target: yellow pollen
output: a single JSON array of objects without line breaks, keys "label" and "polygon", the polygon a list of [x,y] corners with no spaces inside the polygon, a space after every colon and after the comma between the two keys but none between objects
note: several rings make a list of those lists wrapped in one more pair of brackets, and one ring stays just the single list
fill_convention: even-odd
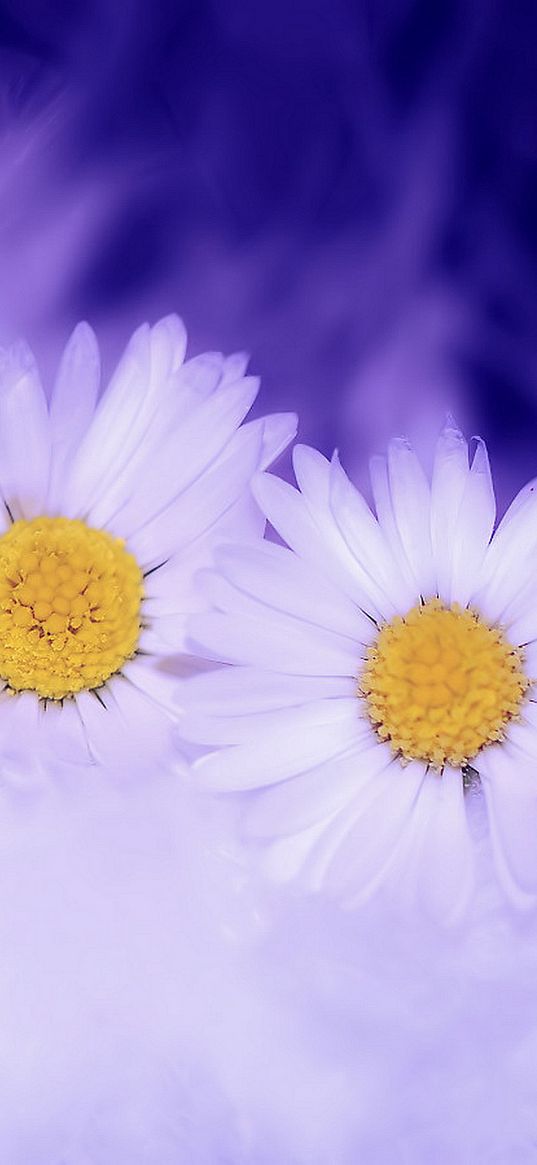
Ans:
[{"label": "yellow pollen", "polygon": [[435,599],[413,608],[404,618],[398,616],[381,628],[377,640],[369,650],[364,670],[361,676],[359,694],[365,698],[370,718],[380,739],[389,742],[394,752],[409,760],[418,758],[440,769],[445,763],[456,766],[467,763],[486,745],[502,739],[507,724],[518,712],[529,683],[523,671],[521,652],[509,644],[499,629],[488,626],[476,613],[455,604],[448,608]]},{"label": "yellow pollen", "polygon": [[89,527],[82,521],[58,517],[41,517],[31,521],[19,520],[0,539],[0,675],[13,691],[34,690],[39,696],[59,700],[82,690],[100,686],[134,654],[140,634],[140,611],[143,594],[143,576],[135,559],[125,548],[123,542],[104,531]]}]

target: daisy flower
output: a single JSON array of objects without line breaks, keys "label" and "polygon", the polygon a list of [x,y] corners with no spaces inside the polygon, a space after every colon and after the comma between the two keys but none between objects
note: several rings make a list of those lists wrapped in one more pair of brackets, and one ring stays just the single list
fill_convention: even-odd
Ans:
[{"label": "daisy flower", "polygon": [[197,677],[182,695],[186,707],[185,728],[191,739],[214,748],[194,765],[197,782],[215,790],[243,791],[247,835],[272,844],[271,862],[283,875],[300,871],[313,886],[327,886],[349,904],[359,903],[389,879],[400,885],[403,869],[431,911],[445,918],[455,916],[467,902],[475,875],[466,788],[480,783],[486,799],[496,870],[506,892],[519,905],[533,903],[537,889],[537,714],[531,684],[537,668],[537,493],[532,483],[520,493],[494,533],[495,501],[486,448],[478,439],[472,460],[462,433],[449,421],[438,441],[431,484],[409,443],[401,439],[392,442],[387,456],[372,459],[371,476],[376,515],[349,481],[336,454],[330,462],[313,449],[298,446],[293,453],[298,489],[268,474],[259,475],[253,489],[263,512],[287,546],[265,542],[252,546],[230,545],[218,551],[215,571],[203,572],[199,579],[216,610],[193,617],[189,630],[197,651],[233,666]]},{"label": "daisy flower", "polygon": [[184,362],[186,339],[182,322],[173,316],[136,330],[107,387],[100,396],[100,353],[89,325],[79,323],[65,349],[49,402],[45,396],[33,356],[24,343],[0,354],[0,374],[0,740],[3,773],[28,774],[54,761],[105,762],[131,766],[149,752],[154,756],[167,740],[171,713],[170,689],[176,672],[188,671],[184,627],[186,613],[202,609],[192,578],[201,565],[209,563],[216,538],[260,534],[264,521],[250,493],[250,477],[285,446],[294,433],[294,418],[282,415],[241,425],[257,394],[258,380],[245,376],[245,358],[211,353]]}]

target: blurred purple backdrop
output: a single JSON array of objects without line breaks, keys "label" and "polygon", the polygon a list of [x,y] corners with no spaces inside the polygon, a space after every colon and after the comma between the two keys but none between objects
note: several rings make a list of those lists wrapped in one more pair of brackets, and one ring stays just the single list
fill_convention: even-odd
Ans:
[{"label": "blurred purple backdrop", "polygon": [[138,321],[177,309],[189,328],[192,353],[207,348],[247,348],[264,384],[259,410],[299,408],[302,438],[330,453],[335,444],[358,482],[364,484],[367,457],[393,433],[408,433],[424,451],[448,407],[491,444],[500,502],[537,470],[537,232],[536,7],[528,0],[517,5],[441,0],[272,0],[191,0],[187,2],[14,0],[1,5],[0,340],[25,332],[50,375],[68,328],[86,316],[100,333],[109,367]]}]

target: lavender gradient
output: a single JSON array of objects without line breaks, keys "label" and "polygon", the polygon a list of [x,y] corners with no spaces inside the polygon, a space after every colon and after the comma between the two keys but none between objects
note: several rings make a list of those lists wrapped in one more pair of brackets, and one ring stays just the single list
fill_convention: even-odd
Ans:
[{"label": "lavender gradient", "polygon": [[[367,489],[367,458],[394,434],[408,433],[427,460],[446,408],[490,444],[500,505],[537,470],[537,85],[535,4],[452,0],[86,0],[9,0],[0,6],[0,344],[23,334],[34,347],[48,384],[69,329],[83,316],[97,329],[108,371],[139,321],[178,310],[188,327],[191,351],[248,349],[263,385],[257,410],[298,409],[301,438],[330,453],[335,445],[356,482]],[[473,806],[480,889],[471,917],[460,931],[441,935],[423,919],[408,928],[375,903],[359,916],[343,915],[329,904],[258,887],[235,857],[227,806],[208,809],[168,772],[133,787],[105,786],[83,772],[49,790],[0,788],[0,1160],[7,1165],[513,1165],[531,1165],[537,1155],[537,963],[534,916],[513,922],[496,895],[482,805]]]},{"label": "lavender gradient", "polygon": [[0,248],[0,320],[4,340],[23,331],[51,368],[68,327],[85,316],[99,329],[111,362],[138,321],[175,309],[185,317],[193,350],[247,348],[264,383],[260,408],[299,408],[302,438],[329,452],[338,444],[345,463],[363,485],[367,457],[394,433],[406,432],[425,453],[447,406],[490,443],[501,502],[537,468],[534,435],[537,411],[536,215],[537,145],[534,5],[501,3],[410,0],[219,1],[44,4],[20,0],[2,5]]}]

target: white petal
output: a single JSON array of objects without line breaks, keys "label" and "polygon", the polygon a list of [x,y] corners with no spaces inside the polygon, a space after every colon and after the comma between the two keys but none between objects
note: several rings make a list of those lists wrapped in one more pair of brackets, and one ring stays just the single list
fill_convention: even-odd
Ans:
[{"label": "white petal", "polygon": [[360,704],[356,696],[331,699],[327,710],[327,703],[322,699],[295,706],[252,712],[248,715],[241,714],[237,708],[227,714],[207,715],[190,701],[178,724],[181,737],[189,741],[214,747],[252,743],[259,746],[272,735],[274,744],[289,731],[294,731],[294,724],[323,723],[328,713],[329,719],[337,722],[345,720],[356,724],[360,739],[365,735],[371,735],[372,731],[370,721],[363,717]]},{"label": "white petal", "polygon": [[122,674],[139,690],[166,709],[172,712],[177,710],[174,675],[171,669],[166,668],[164,660],[139,654],[122,666]]},{"label": "white petal", "polygon": [[171,742],[171,722],[167,714],[125,677],[115,676],[98,693],[83,691],[77,694],[76,701],[86,731],[89,747],[96,762],[109,767],[113,775],[132,776],[138,771],[143,771],[150,757],[156,764]]},{"label": "white petal", "polygon": [[[215,564],[227,580],[242,592],[252,595],[261,603],[350,638],[355,643],[370,642],[372,624],[348,598],[324,580],[312,576],[311,568],[285,547],[266,542],[251,546],[223,546],[215,552]],[[258,611],[263,618],[261,607]]]},{"label": "white petal", "polygon": [[493,530],[496,512],[495,499],[488,457],[485,444],[478,438],[478,444],[464,491],[453,535],[452,545],[453,567],[451,599],[464,607],[478,588],[479,574]]},{"label": "white petal", "polygon": [[259,461],[261,432],[240,430],[229,444],[221,458],[164,510],[151,520],[129,535],[120,521],[112,523],[111,528],[114,532],[128,539],[129,547],[144,568],[151,568],[200,538],[220,521],[248,488]]},{"label": "white petal", "polygon": [[[140,737],[148,733],[149,751],[154,745],[154,732],[148,732],[152,717],[147,718],[145,705],[137,711],[134,733],[138,732],[138,739],[131,752],[132,725],[116,714],[118,706],[108,687],[106,693],[107,708],[106,713],[90,693],[82,693],[76,700],[66,699],[61,704],[54,701],[40,701],[32,691],[0,697],[0,748],[2,756],[2,779],[19,788],[36,788],[53,776],[56,787],[64,770],[68,775],[74,768],[80,773],[105,757],[113,763],[115,769],[125,771],[127,775],[133,771],[141,756]],[[89,733],[77,707],[79,699],[83,706],[85,700],[103,714],[97,735]],[[103,749],[93,747],[97,741],[103,744]],[[146,764],[148,749],[146,744]]]},{"label": "white petal", "polygon": [[537,899],[537,764],[528,760],[526,755],[507,742],[483,751],[479,766],[489,817],[491,837],[497,873],[505,891],[516,906],[523,907],[533,905]]},{"label": "white petal", "polygon": [[414,592],[400,571],[377,521],[363,498],[350,481],[341,466],[336,454],[330,469],[330,506],[339,530],[356,562],[357,570],[366,572],[369,577],[364,580],[364,587],[372,588],[375,599],[385,618],[394,613],[404,614],[414,602]]},{"label": "white petal", "polygon": [[105,702],[104,690],[98,694],[84,690],[76,695],[75,699],[78,711],[81,719],[91,755],[95,763],[110,763],[114,765],[118,756],[121,756],[121,749],[118,745],[125,730],[124,726],[120,727],[111,710]]},{"label": "white petal", "polygon": [[398,879],[405,908],[415,908],[420,902],[434,921],[451,925],[460,919],[468,903],[474,882],[474,859],[465,806],[463,784],[460,770],[446,767],[441,775],[431,771],[427,773],[414,809],[400,859],[393,871]]},{"label": "white petal", "polygon": [[65,468],[88,429],[95,407],[100,381],[100,357],[98,345],[94,332],[87,323],[83,322],[76,326],[64,350],[53,390],[50,407],[50,418],[52,445],[52,460],[47,507],[48,512],[62,511],[62,487]]},{"label": "white petal", "polygon": [[[246,361],[241,356],[229,358],[229,363],[225,361],[222,352],[205,352],[185,362],[181,371],[180,386],[182,393],[186,392],[201,401],[207,399],[215,390],[218,386],[240,379],[243,374]],[[227,365],[227,372],[224,376],[224,370]]]},{"label": "white petal", "polygon": [[534,548],[537,543],[537,482],[535,478],[522,488],[516,496],[500,522],[487,553],[484,574],[485,578],[491,578],[513,551],[517,552],[525,546]]},{"label": "white petal", "polygon": [[74,699],[66,699],[61,703],[51,700],[41,705],[40,718],[40,733],[42,753],[47,765],[52,766],[57,770],[58,762],[62,762],[70,766],[88,766],[93,762],[83,724]]},{"label": "white petal", "polygon": [[267,728],[259,728],[253,741],[214,752],[197,762],[194,769],[194,777],[205,787],[220,791],[252,789],[287,779],[318,765],[356,745],[370,728],[354,711],[350,701],[324,701],[320,706],[313,704],[267,714]]},{"label": "white petal", "polygon": [[511,601],[501,613],[501,624],[505,630],[508,639],[513,645],[526,647],[534,642],[537,638],[537,578]]},{"label": "white petal", "polygon": [[332,530],[327,534],[326,519],[322,532],[314,519],[305,500],[297,490],[280,479],[269,474],[261,474],[253,479],[252,490],[261,509],[275,529],[285,541],[299,556],[312,565],[320,577],[326,577],[355,603],[370,615],[381,617],[380,613],[357,579],[355,563],[332,520]]},{"label": "white petal", "polygon": [[[340,844],[344,841],[355,820],[361,813],[365,804],[381,773],[390,770],[395,761],[389,745],[379,742],[375,736],[373,744],[367,744],[367,738],[363,738],[366,747],[360,747],[357,753],[354,774],[355,793],[353,799],[342,811],[338,810],[325,822],[309,828],[296,838],[300,844],[303,883],[315,889],[321,889],[326,886],[331,865],[338,852]],[[355,892],[363,892],[363,886],[353,886]],[[301,838],[305,839],[306,845],[301,843]]]},{"label": "white petal", "polygon": [[180,614],[160,617],[151,621],[149,625],[142,629],[138,644],[140,653],[166,658],[173,657],[187,652],[191,649],[187,646],[186,625],[187,619],[185,615]]},{"label": "white petal", "polygon": [[250,482],[247,490],[240,494],[236,501],[226,512],[220,520],[211,542],[211,551],[214,546],[216,535],[218,536],[218,541],[256,541],[264,537],[266,525],[265,519],[253,495]]},{"label": "white petal", "polygon": [[[504,584],[494,590],[494,596],[497,600],[499,592],[503,590],[503,605],[495,620],[504,628],[510,641],[517,645],[530,644],[537,636],[537,554],[534,572],[522,570],[520,579],[517,584],[518,567],[519,563],[516,559],[511,562],[512,569]],[[491,587],[485,589],[485,597],[488,598],[491,592]]]},{"label": "white petal", "polygon": [[[196,577],[196,584],[205,601],[203,609],[215,610],[232,616],[246,619],[253,623],[266,624],[268,620],[273,628],[288,629],[291,620],[296,620],[299,626],[310,627],[313,634],[320,629],[322,636],[328,631],[338,634],[334,628],[327,628],[310,620],[304,620],[292,613],[268,606],[247,592],[236,588],[223,574],[211,569],[200,571]],[[357,655],[364,655],[364,651],[357,648]]]},{"label": "white petal", "polygon": [[335,634],[283,615],[262,621],[245,615],[236,616],[210,612],[192,617],[189,624],[189,636],[195,651],[200,645],[208,657],[223,662],[245,664],[295,675],[353,676],[358,674],[360,666],[359,654],[351,641]]},{"label": "white petal", "polygon": [[467,444],[462,434],[452,423],[448,422],[438,439],[434,464],[431,491],[431,536],[439,596],[446,602],[451,602],[452,582],[452,540],[469,471]]},{"label": "white petal", "polygon": [[307,503],[309,509],[314,516],[323,512],[329,512],[330,492],[330,462],[315,448],[298,443],[293,450],[293,467],[299,488]]},{"label": "white petal", "polygon": [[[333,509],[334,467],[317,450],[298,444],[293,451],[293,462],[296,478],[310,514],[319,530],[331,559],[341,562],[345,569],[351,573],[354,586],[358,586],[364,598],[362,603],[369,612],[379,612],[383,619],[393,612],[393,607],[376,577],[382,567],[382,534],[370,527],[369,535],[374,547],[373,554],[365,544],[363,558],[355,555],[349,545],[344,533],[340,528]],[[341,510],[341,499],[336,494],[336,507]],[[379,556],[380,562],[375,561]]]},{"label": "white petal", "polygon": [[259,432],[261,437],[261,448],[258,469],[263,471],[275,461],[287,447],[296,435],[297,423],[297,415],[290,413],[282,413],[269,416],[244,423],[242,427],[247,432]]},{"label": "white petal", "polygon": [[0,752],[2,760],[0,775],[0,784],[6,783],[22,790],[38,787],[44,779],[50,781],[51,769],[46,766],[41,750],[42,735],[41,730],[41,708],[34,692],[27,691],[15,694],[5,688],[0,694]]},{"label": "white petal", "polygon": [[342,893],[355,903],[368,896],[382,883],[397,854],[397,849],[409,824],[425,776],[425,766],[415,761],[404,768],[395,760],[371,778],[357,798],[352,810],[345,835],[339,842],[326,871],[326,883],[338,893]]},{"label": "white petal", "polygon": [[[225,525],[226,513],[214,525],[187,545],[182,547],[156,569],[146,571],[144,582],[144,614],[150,622],[155,617],[179,613],[186,614],[207,610],[207,600],[199,583],[199,576],[214,560],[215,541],[220,539],[220,529]],[[176,527],[173,516],[174,506],[170,507],[169,522],[170,538],[176,547],[178,539]],[[230,513],[238,503],[232,503]]]},{"label": "white petal", "polygon": [[263,429],[262,452],[259,469],[264,470],[276,460],[287,447],[297,434],[298,418],[295,413],[276,413],[260,419]]},{"label": "white petal", "polygon": [[511,722],[508,727],[507,736],[508,742],[513,744],[522,754],[524,759],[532,764],[537,761],[537,705],[534,698],[526,698],[522,705],[519,717]]},{"label": "white petal", "polygon": [[437,586],[430,531],[430,488],[424,472],[414,451],[405,439],[395,439],[390,444],[388,454],[388,473],[394,517],[405,553],[419,587],[421,595],[425,598],[435,594]]},{"label": "white petal", "polygon": [[206,715],[219,715],[234,714],[238,716],[246,716],[253,712],[265,711],[286,707],[296,707],[314,700],[354,696],[356,681],[350,678],[317,676],[287,676],[247,667],[232,667],[220,667],[192,680],[188,680],[176,686],[177,705],[184,708],[193,707]]},{"label": "white petal", "polygon": [[304,869],[308,869],[308,859],[326,833],[326,821],[322,820],[305,829],[286,837],[279,837],[260,851],[260,868],[269,880],[279,884],[295,880],[298,886],[303,884],[307,891],[320,889],[319,881],[310,873],[304,876]]},{"label": "white petal", "polygon": [[[365,748],[357,747],[297,776],[253,793],[245,805],[243,829],[248,836],[268,840],[281,836],[290,836],[323,821],[327,822],[346,805],[351,805],[364,779],[360,757]],[[372,732],[364,738],[365,745],[371,746]]]},{"label": "white petal", "polygon": [[151,378],[156,385],[164,383],[170,375],[179,371],[183,365],[187,342],[186,330],[183,321],[174,313],[160,319],[151,330]]},{"label": "white petal", "polygon": [[530,583],[535,574],[537,551],[537,499],[536,484],[532,481],[517,496],[498,527],[487,550],[481,569],[480,585],[473,600],[491,621],[497,621],[521,589]]},{"label": "white petal", "polygon": [[[43,512],[50,468],[50,424],[46,401],[33,355],[27,345],[19,343],[3,355],[0,371],[0,486],[4,500],[14,518],[31,518]],[[1,528],[5,528],[5,519],[2,513]]]},{"label": "white petal", "polygon": [[144,324],[134,333],[98,406],[92,423],[78,449],[65,484],[67,512],[69,516],[86,515],[95,498],[106,489],[131,455],[140,438],[140,419],[145,416],[146,397],[150,380],[150,328]]},{"label": "white petal", "polygon": [[222,366],[220,385],[230,384],[240,379],[245,375],[250,358],[248,353],[242,352],[236,352],[224,358]]},{"label": "white petal", "polygon": [[138,479],[135,486],[132,480],[132,465],[109,492],[99,507],[91,508],[91,520],[96,524],[105,524],[126,537],[138,530],[169,505],[190,485],[194,483],[223,452],[255,400],[260,383],[253,378],[247,378],[237,384],[227,387],[212,396],[187,418],[176,430],[172,429],[153,457],[138,469]]},{"label": "white petal", "polygon": [[401,574],[414,597],[414,604],[418,600],[420,592],[418,581],[408,560],[395,519],[389,480],[387,458],[380,456],[375,456],[370,459],[370,477],[375,507],[379,524],[392,551],[394,558],[398,563]]},{"label": "white petal", "polygon": [[[76,455],[66,486],[72,515],[88,516],[91,509],[93,524],[104,525],[118,489],[118,481],[126,476],[132,488],[147,451],[166,434],[185,410],[177,390],[186,340],[183,325],[177,317],[171,316],[159,321],[152,330],[145,324],[134,333],[99,404],[93,421]],[[104,513],[100,514],[99,499],[103,499]]]},{"label": "white petal", "polygon": [[524,659],[524,672],[534,684],[537,680],[537,627],[535,627],[536,634],[524,649],[523,653]]}]

